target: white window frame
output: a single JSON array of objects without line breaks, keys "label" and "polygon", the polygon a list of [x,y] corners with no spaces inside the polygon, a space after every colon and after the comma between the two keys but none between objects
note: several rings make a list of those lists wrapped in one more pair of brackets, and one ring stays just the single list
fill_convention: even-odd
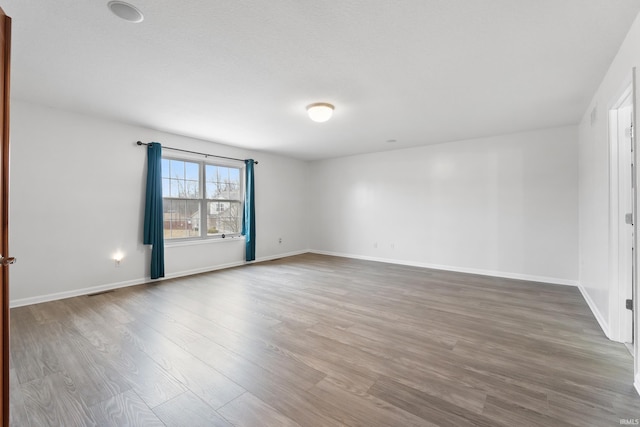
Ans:
[{"label": "white window frame", "polygon": [[[199,236],[194,236],[170,238],[165,238],[165,244],[173,245],[176,244],[203,243],[206,241],[217,241],[242,237],[241,230],[235,233],[226,233],[208,234],[208,203],[229,203],[227,202],[239,203],[239,217],[241,222],[244,210],[245,180],[245,164],[240,165],[236,162],[229,162],[217,160],[213,161],[199,158],[194,158],[187,156],[172,156],[162,155],[162,160],[172,160],[199,164],[199,198],[165,197],[163,193],[163,205],[165,200],[198,201],[200,205],[200,213]],[[239,189],[240,187],[239,199],[210,199],[206,198],[206,165],[238,169],[239,171]],[[164,220],[164,208],[163,210],[163,222]]]}]

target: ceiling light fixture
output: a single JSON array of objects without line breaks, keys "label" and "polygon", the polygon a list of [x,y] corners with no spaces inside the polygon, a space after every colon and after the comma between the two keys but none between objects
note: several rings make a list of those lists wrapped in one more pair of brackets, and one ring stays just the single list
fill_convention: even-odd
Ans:
[{"label": "ceiling light fixture", "polygon": [[111,11],[113,13],[120,18],[129,22],[135,23],[139,23],[143,21],[144,17],[142,13],[139,9],[132,5],[122,1],[110,1],[107,6]]},{"label": "ceiling light fixture", "polygon": [[319,102],[308,105],[306,108],[310,119],[316,122],[325,122],[329,120],[332,116],[335,107],[331,104],[327,103]]}]

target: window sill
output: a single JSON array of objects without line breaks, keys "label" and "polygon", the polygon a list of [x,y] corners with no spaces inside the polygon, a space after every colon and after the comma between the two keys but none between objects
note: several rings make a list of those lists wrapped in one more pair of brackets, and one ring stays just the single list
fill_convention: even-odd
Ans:
[{"label": "window sill", "polygon": [[188,246],[208,244],[224,243],[227,242],[240,241],[245,242],[245,236],[234,236],[236,237],[216,238],[190,239],[181,240],[177,241],[165,241],[164,245],[165,248],[174,247]]}]

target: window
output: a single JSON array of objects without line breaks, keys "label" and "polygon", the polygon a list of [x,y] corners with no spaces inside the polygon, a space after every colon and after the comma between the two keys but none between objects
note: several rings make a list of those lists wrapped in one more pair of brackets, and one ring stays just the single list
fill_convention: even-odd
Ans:
[{"label": "window", "polygon": [[204,162],[169,158],[162,158],[164,236],[166,240],[191,238],[226,237],[239,235],[241,231],[242,219],[243,187],[241,177],[243,176],[241,168]]}]

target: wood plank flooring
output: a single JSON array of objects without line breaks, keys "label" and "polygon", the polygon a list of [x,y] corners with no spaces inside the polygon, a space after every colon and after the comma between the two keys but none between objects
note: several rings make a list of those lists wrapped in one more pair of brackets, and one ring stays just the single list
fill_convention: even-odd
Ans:
[{"label": "wood plank flooring", "polygon": [[440,426],[612,426],[640,418],[640,399],[632,387],[632,359],[624,345],[607,340],[576,288],[307,254],[288,258],[115,291],[13,309],[11,313],[11,425],[20,426]]}]

